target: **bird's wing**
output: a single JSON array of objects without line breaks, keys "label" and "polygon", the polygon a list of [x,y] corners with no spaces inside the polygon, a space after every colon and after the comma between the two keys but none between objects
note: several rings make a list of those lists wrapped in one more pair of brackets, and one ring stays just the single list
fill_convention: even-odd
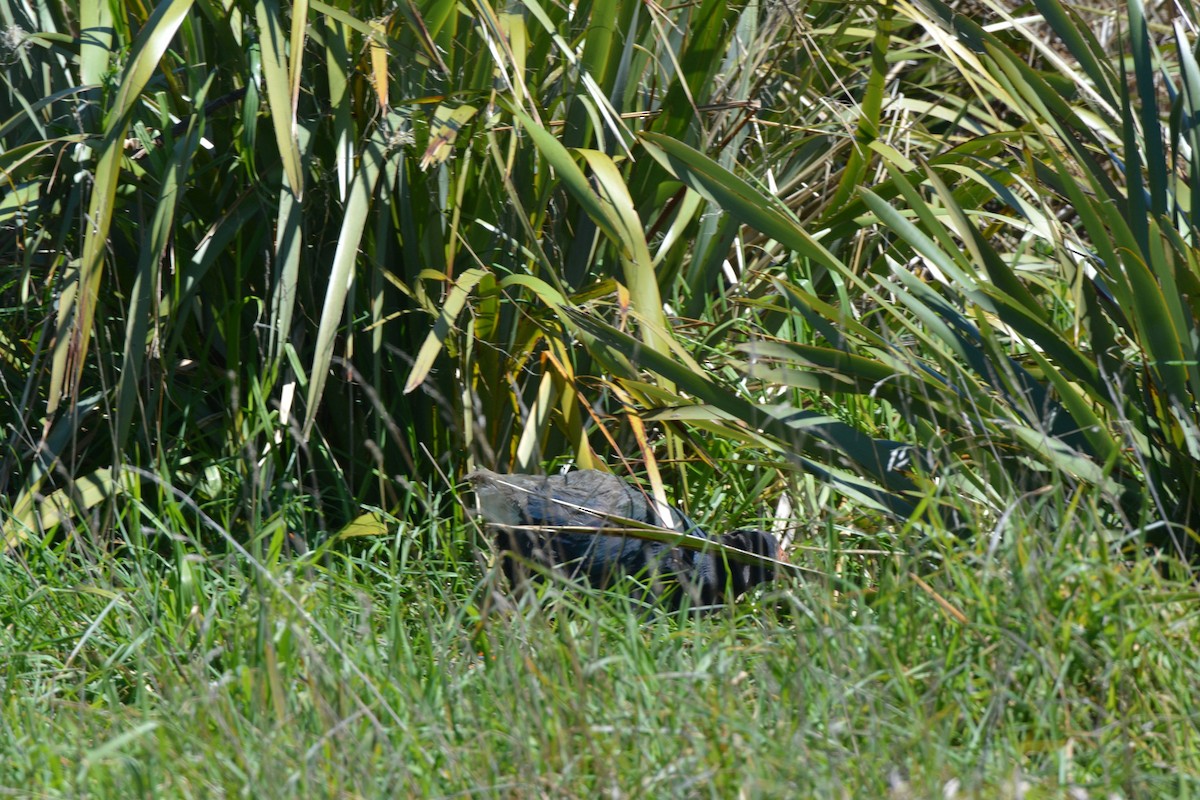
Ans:
[{"label": "bird's wing", "polygon": [[604,527],[616,524],[609,521],[609,517],[621,517],[642,522],[650,522],[650,508],[641,493],[617,476],[594,470],[579,470],[569,473],[546,477],[538,490],[524,494],[524,512],[532,525]]},{"label": "bird's wing", "polygon": [[[487,521],[502,525],[538,525],[552,527],[603,527],[609,524],[608,517],[620,517],[648,524],[662,524],[643,492],[614,475],[594,470],[578,470],[560,475],[542,476],[518,474],[500,474],[480,469],[468,475],[477,495],[481,514]],[[669,521],[673,527],[681,524],[677,518]]]},{"label": "bird's wing", "polygon": [[489,522],[500,525],[525,525],[555,527],[620,527],[610,518],[619,517],[645,524],[666,527],[695,536],[708,536],[695,522],[677,508],[668,507],[668,518],[662,518],[646,493],[616,475],[595,470],[577,470],[563,474],[544,476],[521,474],[501,474],[481,469],[468,475],[477,495],[480,514]]}]

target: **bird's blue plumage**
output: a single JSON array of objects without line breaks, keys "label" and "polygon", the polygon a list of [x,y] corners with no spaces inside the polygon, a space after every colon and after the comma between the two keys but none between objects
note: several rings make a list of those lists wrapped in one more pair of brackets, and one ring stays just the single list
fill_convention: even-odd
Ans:
[{"label": "bird's blue plumage", "polygon": [[[780,556],[776,538],[762,531],[738,531],[713,538],[678,508],[667,508],[670,519],[661,519],[650,499],[641,490],[610,474],[592,470],[581,470],[553,476],[502,475],[481,469],[469,476],[474,485],[483,518],[500,528],[496,542],[504,557],[505,572],[515,586],[528,578],[527,563],[564,571],[567,575],[583,577],[596,586],[609,586],[622,575],[634,575],[649,583],[655,595],[672,585],[681,585],[698,603],[711,604],[729,588],[736,594],[775,576],[771,569],[726,563],[722,557],[619,534],[624,520],[665,527],[773,558]],[[594,528],[596,533],[571,529]]]}]

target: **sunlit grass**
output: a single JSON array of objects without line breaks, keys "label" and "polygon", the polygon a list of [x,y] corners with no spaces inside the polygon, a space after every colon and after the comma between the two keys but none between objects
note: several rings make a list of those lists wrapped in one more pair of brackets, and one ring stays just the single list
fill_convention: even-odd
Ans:
[{"label": "sunlit grass", "polygon": [[[498,577],[425,542],[471,541],[475,533],[432,520],[424,530],[404,526],[374,540],[334,542],[313,555],[282,558],[270,568],[270,581],[242,557],[194,551],[195,605],[181,610],[159,557],[147,550],[104,556],[85,544],[33,546],[1,567],[4,702],[0,717],[0,786],[48,796],[212,796],[644,796],[1059,797],[1069,789],[1094,797],[1185,796],[1200,790],[1196,697],[1200,686],[1200,624],[1193,585],[1165,580],[1155,564],[1122,560],[1093,518],[1086,534],[1067,538],[1023,527],[1018,513],[1001,540],[870,559],[860,591],[836,592],[819,579],[777,585],[722,613],[700,617],[645,613],[624,596],[550,586],[536,599],[485,605]],[[819,551],[795,550],[794,560],[817,566],[828,560]]]}]

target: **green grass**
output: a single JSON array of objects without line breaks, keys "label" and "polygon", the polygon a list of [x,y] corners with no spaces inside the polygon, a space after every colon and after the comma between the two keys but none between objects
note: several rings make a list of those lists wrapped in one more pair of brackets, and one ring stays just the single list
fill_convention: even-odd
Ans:
[{"label": "green grass", "polygon": [[503,609],[486,602],[498,576],[470,555],[477,534],[450,521],[330,544],[307,555],[280,556],[261,570],[239,554],[202,550],[187,536],[190,583],[152,549],[58,540],[30,545],[0,562],[0,660],[4,690],[0,723],[0,785],[10,795],[45,797],[797,797],[1062,797],[1069,787],[1087,797],[1186,797],[1200,795],[1200,738],[1195,697],[1200,696],[1200,633],[1194,585],[1169,581],[1149,560],[1125,562],[1092,519],[1063,534],[1025,528],[1016,512],[1002,539],[888,556],[794,551],[796,562],[818,566],[832,559],[861,577],[864,592],[837,593],[821,580],[779,585],[724,613],[698,617],[640,614],[624,596],[550,587],[524,607]]}]

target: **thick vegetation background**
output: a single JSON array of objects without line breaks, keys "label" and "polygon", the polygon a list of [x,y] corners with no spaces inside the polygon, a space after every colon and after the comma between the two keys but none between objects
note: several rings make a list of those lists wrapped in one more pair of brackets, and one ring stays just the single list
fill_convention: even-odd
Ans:
[{"label": "thick vegetation background", "polygon": [[[137,796],[1190,797],[1200,793],[1200,624],[1192,575],[1200,517],[1200,255],[1194,209],[1200,208],[1200,17],[1191,3],[693,2],[365,2],[0,0],[0,789],[16,796]],[[626,597],[551,583],[520,605],[506,601],[483,531],[470,518],[461,477],[472,466],[536,472],[569,463],[636,476],[714,530],[756,524],[784,535],[797,573],[720,615],[647,615]]]}]

